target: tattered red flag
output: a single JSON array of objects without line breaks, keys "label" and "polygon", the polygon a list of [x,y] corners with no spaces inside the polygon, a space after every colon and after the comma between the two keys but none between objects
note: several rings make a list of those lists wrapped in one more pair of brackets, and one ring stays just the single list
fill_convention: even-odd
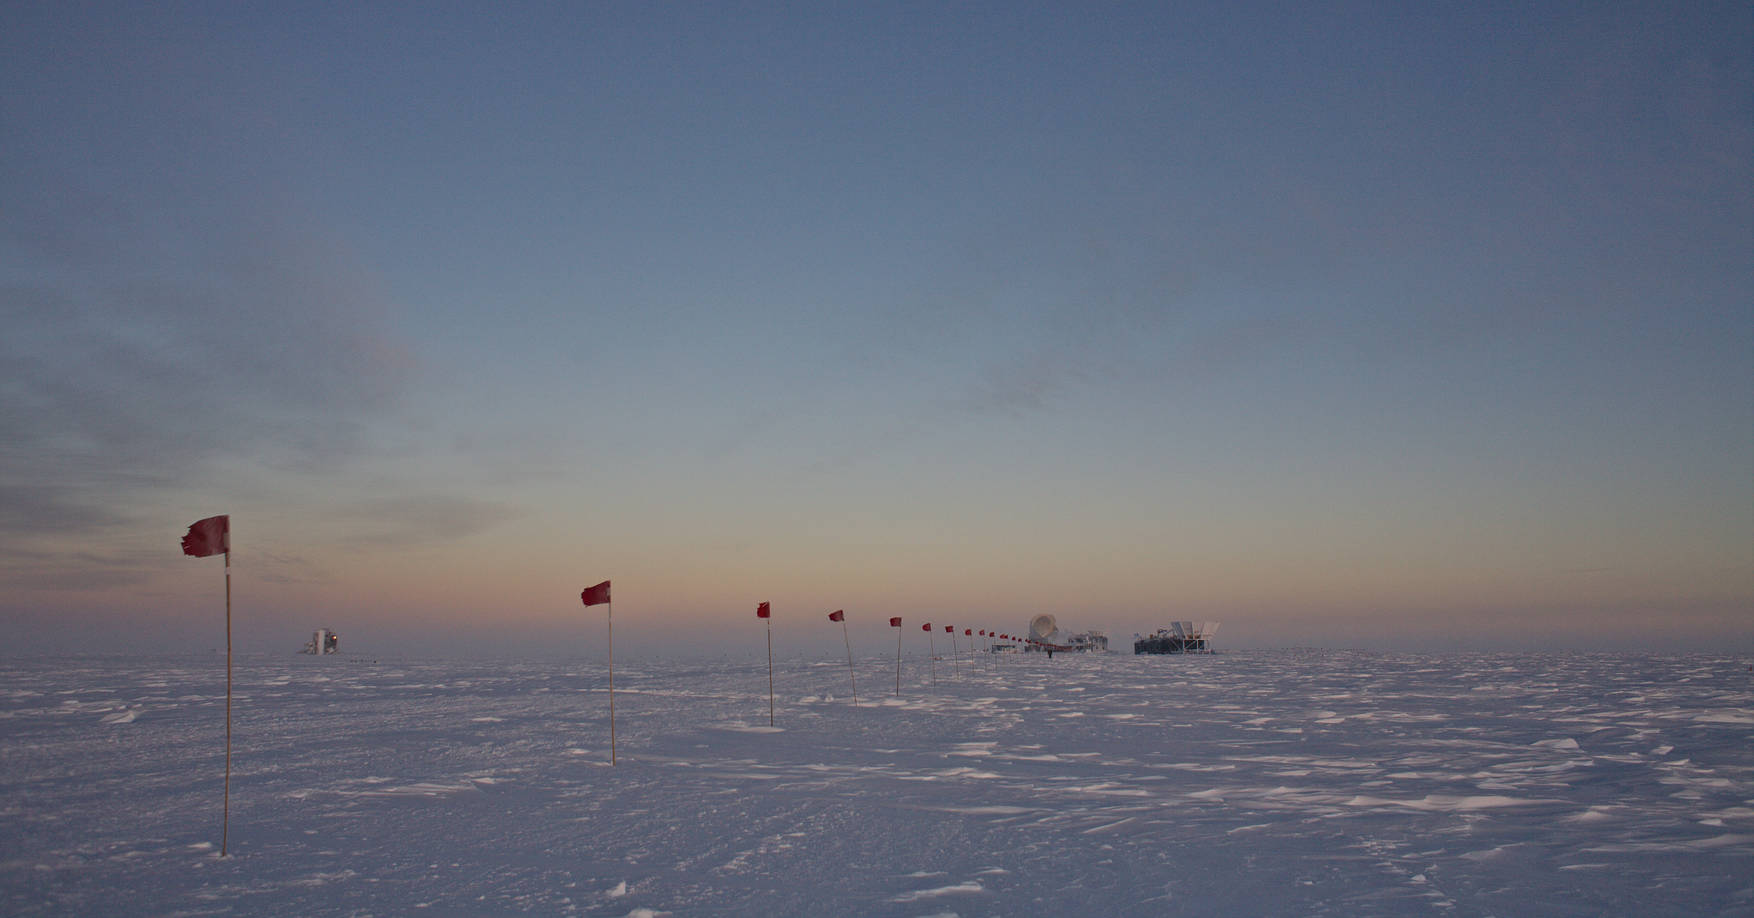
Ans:
[{"label": "tattered red flag", "polygon": [[889,621],[891,627],[900,628],[902,623],[901,617],[891,617]]},{"label": "tattered red flag", "polygon": [[770,602],[761,602],[756,611],[756,617],[763,619],[767,619],[771,617]]},{"label": "tattered red flag", "polygon": [[987,633],[984,629],[979,631],[979,635],[984,637],[988,634]]},{"label": "tattered red flag", "polygon": [[844,610],[836,610],[836,611],[829,613],[828,619],[833,622],[844,622]]},{"label": "tattered red flag", "polygon": [[932,628],[932,624],[929,622],[922,624],[922,631],[930,632]]},{"label": "tattered red flag", "polygon": [[968,629],[964,628],[964,636],[972,636],[972,629]]},{"label": "tattered red flag", "polygon": [[611,602],[610,590],[611,586],[611,581],[606,580],[594,586],[589,587],[582,591],[581,596],[583,605],[589,606]]},{"label": "tattered red flag", "polygon": [[191,524],[187,533],[182,540],[182,549],[187,556],[203,557],[229,552],[229,515],[220,515],[203,519]]},{"label": "tattered red flag", "polygon": [[948,633],[954,633],[954,625],[945,625],[944,630]]}]

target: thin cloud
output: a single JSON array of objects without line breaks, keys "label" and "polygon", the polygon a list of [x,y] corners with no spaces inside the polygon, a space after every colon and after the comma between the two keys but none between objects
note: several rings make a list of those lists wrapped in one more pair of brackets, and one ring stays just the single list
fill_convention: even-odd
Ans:
[{"label": "thin cloud", "polygon": [[[95,537],[158,522],[163,495],[208,481],[218,472],[247,474],[262,467],[322,469],[361,455],[370,448],[364,434],[392,411],[414,369],[408,350],[392,331],[390,305],[368,273],[320,235],[284,221],[225,212],[195,230],[170,221],[154,226],[153,210],[115,201],[78,210],[91,222],[108,213],[114,222],[101,228],[57,213],[52,234],[30,231],[40,209],[24,206],[0,216],[0,320],[9,331],[0,344],[0,550],[15,556],[53,540],[103,541]],[[83,571],[96,562],[57,554],[50,570],[29,578],[10,568],[7,583],[56,584],[59,570]]]},{"label": "thin cloud", "polygon": [[348,541],[383,546],[407,546],[431,544],[465,539],[522,516],[523,511],[505,504],[443,495],[408,495],[360,502],[351,505],[341,515],[359,530]]}]

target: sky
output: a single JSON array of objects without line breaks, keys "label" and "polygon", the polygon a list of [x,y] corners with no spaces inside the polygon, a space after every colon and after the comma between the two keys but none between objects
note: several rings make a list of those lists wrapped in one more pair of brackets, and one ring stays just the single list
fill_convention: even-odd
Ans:
[{"label": "sky", "polygon": [[0,608],[15,652],[200,650],[224,645],[224,562],[182,556],[179,537],[198,517],[231,514],[233,637],[243,650],[291,651],[324,625],[359,653],[601,654],[608,610],[578,603],[581,588],[611,578],[618,655],[762,654],[756,602],[773,602],[776,650],[807,655],[840,651],[827,611],[847,609],[849,638],[877,653],[893,638],[887,617],[1019,630],[1037,613],[1126,642],[1175,620],[1222,621],[1220,647],[1754,649],[1754,19],[1745,3],[1559,4],[373,4],[13,2],[0,14]]}]

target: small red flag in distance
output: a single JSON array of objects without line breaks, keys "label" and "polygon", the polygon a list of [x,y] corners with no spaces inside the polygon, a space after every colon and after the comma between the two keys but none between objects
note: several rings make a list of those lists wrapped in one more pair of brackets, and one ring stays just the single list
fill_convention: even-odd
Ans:
[{"label": "small red flag in distance", "polygon": [[589,606],[611,602],[610,591],[610,581],[606,580],[594,586],[586,588],[581,595],[583,605]]},{"label": "small red flag in distance", "polygon": [[830,613],[828,619],[833,622],[844,622],[844,610],[837,610]]},{"label": "small red flag in distance", "polygon": [[979,631],[979,636],[983,636],[983,637],[987,635],[987,632],[983,629]]},{"label": "small red flag in distance", "polygon": [[188,532],[182,539],[182,549],[186,555],[200,557],[229,552],[229,515],[220,515],[200,520],[190,525]]},{"label": "small red flag in distance", "polygon": [[890,627],[901,628],[902,619],[899,617],[890,617]]},{"label": "small red flag in distance", "polygon": [[929,622],[922,624],[922,630],[927,632],[931,632],[932,624]]},{"label": "small red flag in distance", "polygon": [[972,629],[966,629],[965,627],[964,634],[966,636],[972,636]]},{"label": "small red flag in distance", "polygon": [[756,611],[756,617],[762,619],[767,619],[771,617],[770,602],[761,602]]}]

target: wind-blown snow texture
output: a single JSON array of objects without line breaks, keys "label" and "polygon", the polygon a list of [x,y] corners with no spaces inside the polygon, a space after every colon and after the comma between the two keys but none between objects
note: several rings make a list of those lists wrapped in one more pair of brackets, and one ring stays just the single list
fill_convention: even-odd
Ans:
[{"label": "wind-blown snow texture", "polygon": [[932,686],[922,660],[909,660],[898,700],[889,663],[861,662],[860,708],[848,703],[845,663],[790,663],[780,669],[778,729],[768,728],[765,665],[624,664],[616,670],[619,765],[608,767],[606,672],[600,662],[375,662],[357,657],[239,658],[229,858],[219,859],[224,659],[50,659],[0,662],[0,912],[9,915],[803,915],[1620,915],[1754,915],[1754,677],[1745,658],[1582,655],[1401,656],[1314,651],[1177,657],[1015,656],[939,670]]}]

